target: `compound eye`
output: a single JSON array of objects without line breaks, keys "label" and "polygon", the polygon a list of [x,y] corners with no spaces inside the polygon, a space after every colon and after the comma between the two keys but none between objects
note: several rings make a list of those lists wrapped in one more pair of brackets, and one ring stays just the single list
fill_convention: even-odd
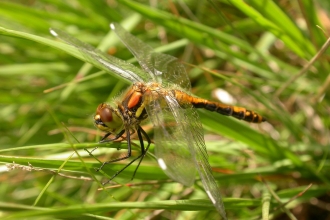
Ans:
[{"label": "compound eye", "polygon": [[109,123],[113,121],[113,117],[112,110],[110,107],[103,103],[97,107],[96,114],[94,118],[96,123],[99,124],[104,124]]},{"label": "compound eye", "polygon": [[99,110],[99,112],[98,112],[100,116],[101,121],[104,123],[108,123],[113,121],[112,109],[111,109],[105,105],[103,105]]},{"label": "compound eye", "polygon": [[97,108],[96,113],[94,117],[94,123],[98,129],[110,133],[116,133],[123,128],[123,121],[121,117],[117,115],[116,110],[111,107],[110,105],[102,103]]}]

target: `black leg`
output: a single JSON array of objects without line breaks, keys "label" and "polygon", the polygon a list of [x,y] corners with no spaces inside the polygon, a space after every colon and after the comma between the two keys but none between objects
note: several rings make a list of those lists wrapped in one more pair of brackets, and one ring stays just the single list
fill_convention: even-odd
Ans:
[{"label": "black leg", "polygon": [[[98,171],[102,169],[105,165],[110,163],[119,161],[124,160],[130,157],[131,155],[131,146],[130,137],[130,133],[129,129],[126,129],[126,134],[127,144],[128,148],[127,155],[123,157],[118,158],[113,160],[103,162],[103,164],[95,171]],[[124,133],[123,131],[125,131],[124,129],[122,132],[118,133],[121,134],[119,133]],[[117,134],[116,138],[118,136]],[[122,134],[119,136],[120,137]],[[122,171],[121,169],[120,172]],[[126,168],[125,166],[124,168]]]},{"label": "black leg", "polygon": [[[92,154],[92,152],[98,148],[98,146],[96,147],[90,151],[87,150],[89,149],[84,148],[84,150],[88,152],[89,155],[95,158]],[[109,133],[106,133],[104,137],[103,137],[100,142],[101,144],[103,140],[107,138],[107,137],[111,135],[110,131]]]},{"label": "black leg", "polygon": [[100,142],[104,141],[107,137],[111,135],[113,133],[108,132],[110,133],[106,133],[102,138],[100,141]]},{"label": "black leg", "polygon": [[116,140],[122,136],[124,134],[125,130],[122,130],[121,132],[117,134],[114,138],[109,139],[105,139],[110,135],[112,134],[110,133],[105,134],[105,136],[101,139],[100,143],[104,143],[109,142]]},{"label": "black leg", "polygon": [[[138,125],[137,131],[140,142],[141,150],[141,155],[137,158],[136,158],[137,160],[140,156],[140,158],[139,162],[133,174],[132,179],[133,180],[138,169],[138,168],[140,165],[145,156],[148,151],[149,147],[151,143],[151,141],[149,137],[145,131],[139,126]],[[148,143],[147,147],[145,149],[144,146],[142,134],[145,137]]]},{"label": "black leg", "polygon": [[[121,137],[125,131],[126,130],[123,130],[113,138],[111,139],[105,140],[107,137],[111,135],[111,133],[108,133],[104,135],[104,136],[99,143],[104,143],[108,142],[113,141]],[[96,159],[92,153],[92,152],[98,148],[98,146],[96,147],[90,151],[88,149],[84,148],[85,151],[88,152],[89,155],[93,157],[98,161],[100,162],[97,158]]]},{"label": "black leg", "polygon": [[[141,152],[141,154],[137,157],[135,158],[126,165],[120,170],[115,173],[109,180],[101,184],[103,184],[104,185],[108,183],[112,180],[119,174],[123,171],[129,166],[137,160],[140,159],[140,160],[137,167],[134,172],[132,179],[133,179],[136,173],[139,166],[147,152],[150,145],[151,141],[147,134],[146,133],[139,125],[137,128],[138,137],[140,142]],[[102,168],[105,164],[122,160],[129,158],[131,155],[131,148],[130,135],[128,131],[127,133],[128,152],[128,153],[126,157],[121,158],[108,162],[102,163],[104,164],[100,167]],[[146,149],[144,147],[143,139],[142,135],[147,139],[148,143],[148,145]]]}]

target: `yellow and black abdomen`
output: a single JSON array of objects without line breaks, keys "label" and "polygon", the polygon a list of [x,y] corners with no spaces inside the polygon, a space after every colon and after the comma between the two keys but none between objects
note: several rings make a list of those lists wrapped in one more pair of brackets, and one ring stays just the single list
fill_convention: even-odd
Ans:
[{"label": "yellow and black abdomen", "polygon": [[242,107],[228,105],[221,103],[217,102],[213,102],[203,99],[194,97],[189,95],[184,92],[177,90],[175,90],[176,99],[177,99],[183,108],[186,104],[190,103],[196,108],[203,108],[207,110],[212,111],[219,113],[223,115],[235,117],[235,118],[249,122],[256,123],[260,123],[266,121],[266,119],[257,113],[255,112]]}]

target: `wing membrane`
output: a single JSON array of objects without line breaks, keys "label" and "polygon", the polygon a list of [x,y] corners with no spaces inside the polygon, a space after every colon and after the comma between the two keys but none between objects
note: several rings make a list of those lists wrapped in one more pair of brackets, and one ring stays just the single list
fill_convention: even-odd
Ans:
[{"label": "wing membrane", "polygon": [[196,110],[191,106],[190,108],[186,109],[185,113],[186,117],[185,116],[186,123],[184,124],[188,127],[185,128],[189,130],[189,135],[192,140],[189,144],[193,144],[190,146],[194,149],[195,155],[194,153],[195,164],[197,168],[203,184],[205,190],[208,196],[216,208],[223,218],[227,220],[224,206],[222,200],[217,184],[213,176],[211,168],[208,161],[208,156],[205,144],[203,130],[202,125],[199,119],[199,116]]},{"label": "wing membrane", "polygon": [[[167,170],[163,170],[172,178],[180,182],[185,183],[181,180],[187,180],[192,181],[194,176],[192,174],[188,174],[197,167],[198,172],[200,176],[205,190],[208,196],[218,211],[224,219],[226,219],[226,215],[219,189],[215,180],[212,174],[212,171],[208,161],[208,156],[205,144],[203,130],[197,111],[193,107],[192,105],[187,105],[184,110],[178,103],[176,99],[171,92],[163,92],[163,96],[159,98],[159,93],[150,99],[159,101],[152,101],[147,108],[148,114],[155,128],[156,156],[164,160]],[[177,176],[181,174],[181,178]]]},{"label": "wing membrane", "polygon": [[154,82],[160,83],[165,87],[170,87],[174,83],[184,89],[190,92],[190,81],[186,72],[184,65],[179,62],[177,58],[166,54],[158,53],[154,52],[153,48],[146,44],[142,41],[129,33],[117,23],[112,23],[110,26],[120,39],[136,58],[143,69],[150,74],[150,76]]},{"label": "wing membrane", "polygon": [[[196,173],[196,169],[194,164],[192,152],[186,142],[184,128],[181,123],[177,123],[177,115],[173,114],[172,109],[173,107],[179,107],[177,101],[171,97],[164,97],[157,94],[151,94],[144,99],[148,99],[149,105],[146,106],[147,113],[153,125],[155,134],[154,136],[155,148],[155,153],[160,165],[166,174],[171,178],[187,186],[191,186],[194,182]],[[176,113],[182,115],[182,109],[177,108]]]},{"label": "wing membrane", "polygon": [[86,43],[82,42],[70,35],[58,29],[50,29],[51,34],[56,37],[78,49],[83,56],[85,57],[88,62],[94,65],[99,68],[108,72],[111,71],[126,79],[130,82],[146,82],[150,79],[149,75],[140,69],[130,63],[126,62],[115,57],[109,55],[101,51]]}]

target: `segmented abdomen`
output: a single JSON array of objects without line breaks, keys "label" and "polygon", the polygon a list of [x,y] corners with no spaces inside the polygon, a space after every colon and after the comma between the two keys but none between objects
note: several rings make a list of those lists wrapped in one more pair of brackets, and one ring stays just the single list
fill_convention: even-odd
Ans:
[{"label": "segmented abdomen", "polygon": [[266,119],[257,113],[255,112],[242,107],[234,106],[232,106],[217,102],[212,102],[204,99],[193,97],[181,91],[177,90],[175,90],[175,94],[176,98],[183,107],[186,103],[190,103],[196,108],[203,108],[207,110],[212,111],[219,113],[223,115],[231,116],[244,121],[255,123],[260,123],[266,121]]}]

